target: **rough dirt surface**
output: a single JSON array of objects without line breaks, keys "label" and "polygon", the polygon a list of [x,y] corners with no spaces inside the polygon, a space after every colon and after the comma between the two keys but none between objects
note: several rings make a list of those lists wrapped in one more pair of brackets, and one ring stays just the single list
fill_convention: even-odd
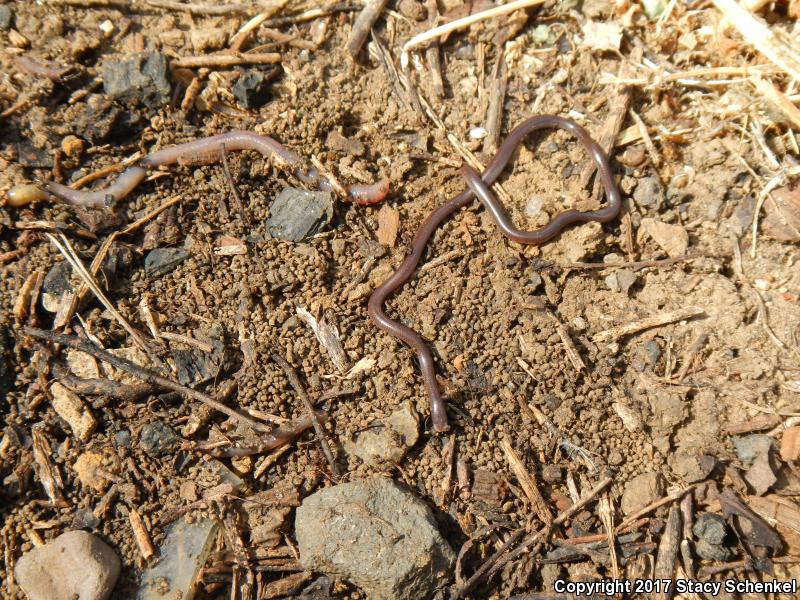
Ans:
[{"label": "rough dirt surface", "polygon": [[[163,331],[223,343],[225,358],[218,374],[199,387],[212,394],[236,374],[237,390],[226,402],[252,414],[295,420],[307,411],[271,354],[278,353],[296,368],[312,399],[332,390],[355,390],[320,404],[329,414],[327,434],[346,482],[381,472],[344,452],[344,443],[409,399],[422,417],[424,433],[398,466],[385,471],[433,507],[441,532],[457,552],[476,530],[497,526],[464,557],[467,576],[533,513],[500,443],[507,439],[537,482],[554,515],[570,504],[569,482],[584,492],[608,474],[617,517],[625,484],[641,473],[659,472],[668,492],[706,478],[752,495],[730,472],[746,471],[725,428],[764,414],[790,415],[798,409],[800,294],[797,245],[761,234],[752,257],[750,231],[755,202],[769,171],[766,156],[739,116],[711,106],[724,92],[672,84],[631,90],[631,105],[655,139],[656,156],[638,139],[611,151],[626,204],[625,217],[609,224],[574,227],[538,249],[507,242],[477,202],[444,223],[430,243],[425,261],[446,258],[420,273],[388,302],[389,312],[431,341],[455,439],[455,456],[466,463],[473,483],[497,473],[496,496],[459,491],[455,470],[448,480],[442,450],[450,437],[430,433],[429,405],[412,351],[371,324],[366,309],[368,294],[398,267],[425,215],[465,188],[449,134],[487,163],[470,131],[485,124],[500,18],[452,35],[442,47],[445,98],[431,100],[447,132],[413,109],[394,72],[365,51],[355,63],[345,49],[354,11],[275,27],[316,48],[277,45],[282,73],[272,81],[270,102],[250,112],[238,107],[230,91],[239,73],[260,67],[213,68],[203,81],[207,92],[188,110],[179,109],[187,84],[199,69],[172,72],[172,102],[157,109],[111,103],[121,113],[106,136],[86,99],[103,91],[99,78],[103,61],[147,49],[183,57],[221,49],[251,14],[195,15],[134,3],[132,7],[11,2],[13,29],[29,41],[20,47],[8,30],[0,31],[0,111],[26,98],[25,106],[0,119],[0,195],[16,184],[61,178],[66,184],[133,155],[237,128],[269,134],[307,158],[314,157],[344,182],[368,182],[388,174],[393,188],[385,204],[399,211],[399,234],[393,246],[377,242],[380,208],[337,203],[333,220],[324,231],[299,244],[271,238],[265,226],[273,199],[294,179],[254,153],[231,153],[226,158],[247,219],[237,213],[222,164],[172,167],[167,175],[145,183],[115,207],[120,224],[131,222],[176,195],[181,201],[114,245],[131,250],[131,266],[103,284],[116,309],[140,331],[148,331],[139,305],[146,302]],[[151,393],[136,401],[85,399],[98,425],[81,441],[53,410],[49,389],[64,355],[23,337],[13,311],[26,278],[63,260],[42,229],[21,230],[22,221],[60,223],[87,266],[115,225],[83,237],[88,218],[63,203],[50,201],[0,209],[0,276],[0,393],[5,431],[0,456],[1,596],[23,598],[9,571],[31,545],[77,527],[96,532],[121,555],[122,573],[114,598],[133,598],[144,561],[130,528],[129,508],[136,507],[158,548],[164,512],[193,503],[203,454],[188,442],[227,439],[247,445],[248,434],[219,414],[158,457],[144,451],[139,437],[145,424],[163,420],[179,433],[200,406],[171,393]],[[505,53],[510,69],[500,137],[532,113],[571,115],[598,136],[616,90],[597,75],[618,73],[634,49],[681,69],[743,63],[750,50],[733,46],[724,55],[680,37],[719,18],[707,9],[690,16],[680,5],[661,31],[634,10],[619,54],[578,47],[583,21],[615,21],[612,5],[598,0],[583,8],[552,3],[534,10]],[[561,132],[533,135],[502,180],[516,224],[533,229],[563,208],[595,206],[579,178],[587,160],[578,144]],[[331,483],[330,468],[311,430],[255,478],[262,457],[225,462],[243,477],[244,489],[206,509],[219,517],[245,496],[288,483],[302,498]],[[473,597],[498,598],[529,590],[552,590],[553,578],[611,577],[610,562],[576,562],[543,569],[528,559],[512,563],[473,592]],[[375,359],[372,368],[345,380],[296,310],[299,306],[336,324],[350,367],[362,358]],[[66,330],[90,332],[106,348],[131,347],[130,337],[91,294]],[[30,447],[34,425],[49,439],[52,464],[62,479],[63,508],[49,504]],[[425,24],[412,20],[416,3],[402,1],[374,29],[391,51]],[[597,335],[616,326],[687,307],[700,307],[702,315],[610,340]],[[186,249],[187,259],[164,276],[147,276],[143,258],[151,247]],[[647,219],[676,226],[667,239],[686,234],[688,245],[675,262],[642,224]],[[74,66],[74,73],[54,82],[19,68],[17,55]],[[87,451],[100,456],[106,481],[94,487],[80,481],[74,464]],[[230,568],[205,575],[199,598],[230,597]],[[562,530],[565,537],[605,532],[596,511],[588,510]],[[780,475],[770,493],[792,498],[800,488],[794,467],[775,466]],[[246,255],[224,256],[215,251],[223,234],[246,241]],[[766,138],[778,156],[793,154],[779,126]],[[119,492],[103,515],[85,522],[113,482]],[[665,508],[643,530],[643,541],[658,541]],[[158,352],[168,365],[185,344],[165,340]],[[647,558],[624,558],[625,573],[647,573]],[[333,597],[364,597],[348,582],[334,583]],[[286,520],[276,543],[294,548],[292,519]],[[54,317],[39,305],[32,322],[48,330]],[[571,361],[558,325],[576,347],[585,367]],[[432,99],[424,68],[413,74],[422,93]],[[710,476],[697,463],[704,454],[717,458]],[[257,30],[248,47],[275,41]],[[66,148],[68,135],[84,141],[82,152]],[[752,94],[751,88],[733,83],[725,94]],[[216,560],[223,554],[231,539],[220,532]],[[694,356],[686,353],[701,334],[708,338]],[[555,429],[539,424],[530,407],[540,410]],[[259,585],[285,575],[259,571]],[[798,576],[793,566],[780,564],[777,574]],[[288,5],[286,15],[311,7]]]}]

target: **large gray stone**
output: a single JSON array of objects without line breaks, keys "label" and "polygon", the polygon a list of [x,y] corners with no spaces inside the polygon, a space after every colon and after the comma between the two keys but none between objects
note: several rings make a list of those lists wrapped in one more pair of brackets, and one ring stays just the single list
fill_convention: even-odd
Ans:
[{"label": "large gray stone", "polygon": [[438,531],[430,509],[420,500],[398,486],[393,480],[381,477],[372,478],[338,485],[318,492],[306,498],[297,510],[295,525],[301,560],[306,569],[344,578],[361,588],[369,598],[406,600],[429,597],[450,580],[455,558],[454,553]]},{"label": "large gray stone", "polygon": [[76,530],[65,533],[42,546],[36,547],[23,555],[16,564],[14,571],[15,578],[30,600],[106,600],[111,594],[120,572],[120,561],[115,552],[96,535],[83,531]]},{"label": "large gray stone", "polygon": [[140,102],[149,108],[158,108],[166,104],[171,99],[171,89],[168,77],[169,73],[167,57],[159,51],[132,55],[121,60],[108,60],[102,66],[102,75],[105,93],[110,96],[128,104],[134,104]]},{"label": "large gray stone", "polygon": [[270,208],[271,215],[266,224],[268,232],[272,236],[288,241],[298,242],[315,234],[329,223],[333,215],[333,200],[331,192],[315,192],[286,187],[275,200]]}]

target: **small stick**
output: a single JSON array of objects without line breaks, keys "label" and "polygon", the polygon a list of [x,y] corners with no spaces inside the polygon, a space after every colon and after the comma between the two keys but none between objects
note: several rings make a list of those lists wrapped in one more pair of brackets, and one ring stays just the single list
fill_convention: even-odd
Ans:
[{"label": "small stick", "polygon": [[187,112],[193,107],[196,99],[201,89],[204,77],[200,74],[194,76],[186,89],[180,105],[181,110]]},{"label": "small stick", "polygon": [[171,0],[145,0],[148,5],[160,8],[171,10],[184,11],[194,15],[225,15],[233,13],[246,13],[253,10],[255,5],[219,4],[184,3]]},{"label": "small stick", "polygon": [[596,342],[602,342],[615,340],[648,329],[699,316],[705,313],[703,308],[690,306],[648,317],[597,333],[592,339]]},{"label": "small stick", "polygon": [[691,542],[693,535],[692,528],[694,508],[693,505],[693,495],[687,494],[682,499],[680,505],[683,527],[683,538],[680,543],[680,550],[683,568],[691,579],[695,579],[695,570],[691,547]]},{"label": "small stick", "polygon": [[352,58],[356,58],[363,46],[373,26],[384,10],[388,0],[369,0],[356,18],[346,45],[348,51]]},{"label": "small stick", "polygon": [[553,317],[557,332],[561,340],[565,347],[566,352],[569,359],[576,371],[581,372],[586,370],[586,366],[569,334],[564,326],[558,318],[554,314]]},{"label": "small stick", "polygon": [[191,337],[180,334],[162,331],[159,331],[159,337],[168,340],[184,344],[204,352],[210,353],[214,350],[212,346],[206,342],[201,341]]},{"label": "small stick", "polygon": [[325,17],[342,12],[350,12],[359,10],[358,6],[346,4],[338,4],[324,9],[311,9],[299,14],[282,17],[277,17],[266,22],[267,26],[272,27],[279,27],[313,20],[321,17]]},{"label": "small stick", "polygon": [[[608,533],[603,533],[601,534],[593,534],[572,538],[568,538],[554,541],[557,545],[562,546],[582,545],[582,544],[606,541],[608,540]],[[639,528],[647,524],[651,520],[648,518],[642,518],[631,523],[623,528],[615,528],[613,532],[616,536]]]},{"label": "small stick", "polygon": [[704,331],[700,333],[687,350],[681,359],[681,367],[677,374],[677,381],[682,382],[691,367],[695,357],[705,345],[708,339],[708,333]]},{"label": "small stick", "polygon": [[487,134],[483,142],[483,152],[489,154],[496,153],[500,138],[508,79],[507,69],[505,59],[505,54],[502,49],[498,51],[493,73],[485,127]]},{"label": "small stick", "polygon": [[661,162],[661,158],[655,146],[644,122],[638,114],[631,108],[629,112],[634,121],[654,166],[658,166]]},{"label": "small stick", "polygon": [[[622,127],[630,105],[631,93],[629,86],[623,85],[617,85],[609,105],[608,116],[602,127],[600,134],[596,138],[598,143],[605,152],[610,154],[614,147],[615,141]],[[620,66],[618,77],[624,78],[631,75],[632,68],[630,63],[637,64],[641,61],[642,52],[639,48],[633,51],[638,55],[631,58],[631,63],[625,62]],[[588,161],[580,175],[580,186],[585,189],[597,168],[592,161]],[[601,190],[597,186],[597,193]]]},{"label": "small stick", "polygon": [[501,442],[502,447],[511,468],[518,481],[535,512],[541,521],[548,526],[552,523],[553,519],[550,509],[542,496],[535,479],[525,467],[520,458],[514,450],[508,438],[504,438]]},{"label": "small stick", "polygon": [[598,510],[600,518],[606,531],[607,539],[611,559],[613,578],[619,579],[619,567],[616,548],[615,534],[613,524],[613,515],[614,509],[607,492],[598,502]]},{"label": "small stick", "polygon": [[129,511],[129,520],[137,545],[142,556],[145,560],[149,560],[155,553],[155,551],[150,540],[149,534],[141,517],[136,509],[131,507]]},{"label": "small stick", "polygon": [[454,31],[465,28],[475,23],[514,12],[521,9],[543,4],[545,0],[515,0],[506,4],[467,16],[428,30],[413,37],[402,46],[401,64],[409,62],[408,53],[413,49]]},{"label": "small stick", "polygon": [[64,345],[81,351],[91,355],[130,375],[140,379],[146,383],[163,387],[178,393],[184,396],[201,402],[243,423],[261,433],[270,433],[273,429],[225,405],[204,393],[182,385],[159,375],[102,349],[90,342],[74,336],[62,335],[31,327],[23,327],[23,333],[31,337],[53,343]]},{"label": "small stick", "polygon": [[60,234],[61,242],[52,235],[48,233],[46,235],[51,242],[62,254],[85,284],[95,295],[105,307],[131,336],[138,346],[150,355],[150,350],[142,337],[128,322],[124,317],[114,306],[99,286],[92,275],[85,267],[78,257],[68,239],[62,234]]},{"label": "small stick", "polygon": [[615,531],[620,532],[632,523],[656,510],[662,506],[670,503],[682,497],[683,495],[697,487],[698,483],[696,483],[676,491],[660,499],[641,509],[624,521],[620,525],[616,527]]},{"label": "small stick", "polygon": [[[444,98],[444,86],[442,74],[440,51],[438,44],[432,43],[426,50],[426,61],[427,61],[431,78],[431,91],[436,98]],[[428,12],[428,22],[431,27],[435,27],[439,16],[437,0],[426,0],[426,5]]]},{"label": "small stick", "polygon": [[694,253],[671,258],[654,260],[638,261],[632,261],[616,263],[588,262],[573,262],[566,265],[568,268],[585,269],[606,269],[629,268],[635,270],[648,267],[657,267],[668,266],[682,262],[706,257],[706,255]]},{"label": "small stick", "polygon": [[83,177],[70,184],[69,187],[76,190],[80,189],[91,183],[108,175],[120,172],[132,164],[138,161],[141,157],[141,152],[137,152],[119,163],[102,168]]},{"label": "small stick", "polygon": [[[676,504],[670,508],[664,531],[659,542],[658,551],[653,576],[657,580],[672,580],[675,569],[675,564],[678,553],[681,536],[681,528],[680,509]],[[650,595],[651,600],[668,600],[672,594],[672,590],[659,589]]]},{"label": "small stick", "polygon": [[219,53],[206,55],[181,57],[171,60],[171,67],[176,68],[217,67],[224,67],[254,64],[273,64],[281,61],[281,55],[278,53]]},{"label": "small stick", "polygon": [[144,224],[168,208],[178,203],[181,199],[181,195],[176,195],[167,200],[162,204],[135,221],[129,224],[120,231],[120,234],[130,234]]},{"label": "small stick", "polygon": [[306,391],[293,367],[281,356],[276,353],[272,353],[272,358],[284,371],[290,383],[296,392],[300,397],[311,418],[313,426],[319,440],[325,456],[329,464],[333,478],[338,480],[339,476],[338,468],[327,441],[327,437]]},{"label": "small stick", "polygon": [[37,475],[52,505],[59,508],[65,508],[69,506],[61,492],[63,485],[60,475],[58,471],[51,462],[51,458],[53,455],[48,439],[39,427],[34,426],[31,431],[32,437],[33,457],[37,467]]}]

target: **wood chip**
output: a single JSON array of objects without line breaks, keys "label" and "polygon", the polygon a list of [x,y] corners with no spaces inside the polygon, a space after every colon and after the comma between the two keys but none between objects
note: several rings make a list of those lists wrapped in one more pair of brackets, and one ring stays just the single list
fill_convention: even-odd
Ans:
[{"label": "wood chip", "polygon": [[86,441],[94,430],[97,423],[95,419],[83,402],[79,396],[58,382],[54,382],[50,388],[52,396],[52,405],[58,415],[68,423],[74,434],[80,441]]},{"label": "wood chip", "polygon": [[503,439],[501,444],[512,471],[513,472],[535,512],[542,522],[549,526],[553,522],[553,517],[547,504],[539,491],[537,483],[532,474],[526,469],[521,460],[514,450],[508,439]]},{"label": "wood chip", "polygon": [[397,238],[400,220],[400,216],[398,211],[387,204],[384,204],[379,211],[377,216],[378,222],[378,228],[376,234],[378,241],[383,245],[390,247],[394,246]]},{"label": "wood chip", "polygon": [[141,517],[135,508],[131,508],[129,512],[129,521],[138,547],[143,558],[146,560],[150,559],[155,553],[149,534]]},{"label": "wood chip", "polygon": [[690,306],[673,311],[663,313],[635,321],[597,333],[593,337],[594,342],[602,342],[615,340],[644,330],[688,319],[705,314],[704,308]]},{"label": "wood chip", "polygon": [[[780,453],[781,458],[785,461],[796,461],[800,456],[800,427],[795,426],[787,429],[784,432],[781,440]],[[773,415],[764,415],[768,417]]]},{"label": "wood chip", "polygon": [[319,342],[326,350],[336,369],[341,373],[346,373],[349,368],[349,360],[341,344],[339,333],[335,325],[327,320],[325,315],[318,320],[305,308],[298,306],[296,309],[296,313],[313,331]]}]

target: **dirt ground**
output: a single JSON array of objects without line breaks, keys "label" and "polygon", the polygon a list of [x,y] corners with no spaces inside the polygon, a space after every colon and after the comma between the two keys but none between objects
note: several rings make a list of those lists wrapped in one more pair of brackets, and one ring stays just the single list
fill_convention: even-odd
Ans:
[{"label": "dirt ground", "polygon": [[[205,452],[191,444],[237,437],[237,424],[216,413],[162,457],[151,457],[138,438],[145,424],[164,420],[178,433],[203,410],[175,393],[152,393],[132,402],[86,397],[98,426],[81,441],[53,408],[50,385],[61,378],[65,350],[38,343],[20,333],[24,323],[50,329],[54,318],[37,303],[33,311],[14,311],[26,280],[64,260],[45,234],[56,223],[88,266],[108,235],[177,195],[180,201],[113,245],[128,259],[114,276],[100,280],[115,308],[145,336],[142,302],[157,316],[160,331],[222,342],[225,358],[218,374],[199,387],[213,395],[229,381],[237,383],[228,404],[255,413],[296,420],[307,411],[272,353],[294,365],[311,397],[351,390],[319,404],[328,414],[327,435],[346,482],[384,471],[433,507],[440,530],[455,551],[480,532],[462,562],[467,577],[516,529],[531,522],[531,505],[501,443],[508,439],[555,515],[607,475],[614,524],[625,520],[623,493],[637,475],[656,472],[665,483],[653,500],[691,484],[697,510],[721,512],[714,493],[727,488],[799,511],[797,458],[778,429],[768,471],[753,473],[737,453],[730,427],[758,422],[742,432],[768,432],[797,413],[800,399],[800,273],[797,240],[776,233],[774,197],[788,197],[785,211],[800,211],[800,196],[790,187],[799,154],[793,129],[742,74],[663,79],[668,72],[748,66],[767,70],[779,87],[786,80],[730,27],[712,3],[676,4],[658,26],[635,4],[552,2],[520,14],[480,22],[440,43],[445,96],[435,96],[423,50],[411,62],[413,84],[442,124],[417,109],[399,77],[401,44],[428,27],[424,2],[390,2],[356,62],[345,47],[357,10],[323,11],[319,18],[273,24],[291,43],[256,28],[245,49],[267,44],[282,55],[267,104],[244,110],[229,91],[239,74],[259,66],[172,69],[172,101],[157,109],[119,103],[122,124],[97,143],[88,129],[102,125],[87,114],[87,96],[103,93],[100,64],[147,48],[175,57],[216,52],[259,9],[218,15],[197,14],[135,2],[11,2],[13,29],[0,32],[0,196],[18,183],[75,179],[152,150],[239,128],[267,134],[351,184],[389,176],[392,192],[381,205],[359,206],[337,201],[333,220],[323,231],[299,243],[272,238],[265,227],[273,199],[296,180],[251,151],[228,154],[231,179],[244,205],[246,220],[234,208],[229,180],[221,164],[171,167],[168,175],[142,184],[115,207],[116,222],[104,228],[82,211],[56,200],[0,208],[0,368],[8,368],[0,388],[4,431],[0,452],[3,598],[23,598],[9,571],[21,554],[69,529],[97,507],[113,482],[117,496],[91,529],[122,556],[122,574],[113,598],[133,598],[144,561],[129,522],[130,507],[142,515],[155,548],[164,538],[163,514],[191,503]],[[390,299],[387,311],[431,342],[453,434],[432,433],[428,400],[413,351],[375,327],[367,316],[368,295],[400,265],[423,218],[466,187],[458,169],[467,151],[485,165],[493,154],[482,148],[504,27],[515,29],[504,45],[508,89],[501,106],[501,137],[534,113],[573,117],[599,139],[621,101],[627,100],[610,155],[625,205],[620,219],[572,227],[539,248],[509,243],[477,201],[454,215],[435,233],[422,264],[433,262]],[[533,134],[500,180],[517,226],[533,230],[564,208],[597,206],[581,175],[588,157],[563,131]],[[313,430],[285,449],[262,470],[263,457],[223,462],[242,476],[244,488],[204,509],[224,516],[242,497],[288,484],[303,498],[334,481]],[[552,591],[553,578],[611,577],[609,555],[544,565],[545,546],[477,585],[471,598],[504,598],[520,592]],[[399,465],[381,471],[343,450],[347,442],[406,401],[422,416],[422,435]],[[132,347],[130,336],[91,293],[64,331],[90,333],[106,348]],[[367,357],[372,367],[349,378],[338,371],[312,331],[296,314],[299,306],[335,324],[350,366]],[[618,560],[626,578],[651,573],[669,505],[650,512],[640,542],[655,542],[648,551]],[[230,538],[220,533],[219,546],[204,573],[199,598],[231,597]],[[45,434],[65,502],[60,508],[48,501],[31,445],[32,429]],[[151,248],[168,246],[187,250],[186,260],[162,277],[145,274],[144,257]],[[101,455],[107,481],[95,489],[80,482],[73,465],[86,451]],[[565,538],[606,532],[594,503],[555,536]],[[614,337],[615,327],[694,306],[696,315]],[[609,48],[591,48],[586,23],[621,24],[622,37]],[[74,68],[55,81],[19,67],[20,55]],[[774,557],[797,556],[800,527],[771,518],[786,544]],[[765,10],[770,24],[790,34],[799,27],[780,2]],[[397,239],[381,245],[377,236],[388,206],[400,213]],[[228,257],[217,252],[222,234],[244,240],[247,253]],[[293,549],[293,519],[288,511],[273,547]],[[352,585],[338,580],[330,592],[336,598],[367,597]],[[740,564],[712,575],[771,579]],[[199,100],[181,110],[188,83],[201,73]],[[460,489],[453,462],[466,464],[474,488]],[[465,14],[458,1],[440,2],[443,21]],[[778,579],[799,576],[791,559],[773,564]],[[186,344],[165,340],[157,351],[166,362]],[[475,488],[489,473],[497,476],[493,495]],[[277,17],[319,6],[291,3]],[[744,546],[734,544],[729,561],[745,560]],[[261,571],[259,586],[287,575]],[[770,477],[776,478],[762,490],[747,476]],[[66,149],[68,135],[83,141],[81,151]],[[773,195],[758,207],[762,189],[772,181]],[[378,44],[392,54],[392,68],[379,58]],[[450,439],[456,442],[451,465],[443,459]],[[759,216],[755,248],[751,224]]]}]

